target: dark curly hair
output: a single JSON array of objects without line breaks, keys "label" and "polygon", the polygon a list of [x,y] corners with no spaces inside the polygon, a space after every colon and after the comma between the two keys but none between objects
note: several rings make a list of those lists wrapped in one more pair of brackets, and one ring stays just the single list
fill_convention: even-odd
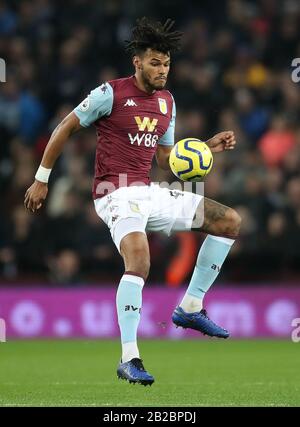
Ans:
[{"label": "dark curly hair", "polygon": [[179,31],[170,31],[174,24],[176,22],[168,18],[164,24],[158,21],[153,21],[146,17],[137,20],[136,25],[132,30],[132,41],[125,41],[126,51],[133,55],[144,53],[149,48],[166,54],[180,50],[180,41],[183,33]]}]

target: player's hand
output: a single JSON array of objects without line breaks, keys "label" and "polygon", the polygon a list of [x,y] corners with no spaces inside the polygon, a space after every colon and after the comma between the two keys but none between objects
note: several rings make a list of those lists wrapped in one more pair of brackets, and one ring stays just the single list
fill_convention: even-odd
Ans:
[{"label": "player's hand", "polygon": [[217,152],[221,152],[225,150],[233,150],[235,147],[236,142],[235,138],[234,133],[233,131],[224,131],[217,134],[206,142],[207,146],[208,145],[212,152],[217,153]]},{"label": "player's hand", "polygon": [[24,205],[26,209],[32,212],[34,212],[39,209],[40,209],[42,205],[44,200],[46,199],[48,191],[48,185],[39,181],[35,180],[33,184],[29,187],[25,194]]}]

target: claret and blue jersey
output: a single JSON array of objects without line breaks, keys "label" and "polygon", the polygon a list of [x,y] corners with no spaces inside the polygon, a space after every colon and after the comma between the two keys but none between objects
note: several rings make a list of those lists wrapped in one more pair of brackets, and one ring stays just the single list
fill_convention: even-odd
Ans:
[{"label": "claret and blue jersey", "polygon": [[170,92],[166,90],[156,91],[152,94],[148,94],[137,87],[135,83],[135,76],[110,81],[94,89],[84,101],[73,110],[79,119],[81,126],[87,127],[94,123],[97,134],[97,141],[95,167],[95,175],[93,189],[93,197],[96,199],[104,194],[97,194],[97,185],[104,181],[112,182],[115,188],[119,188],[119,174],[127,174],[127,186],[134,182],[141,182],[149,185],[149,176],[152,160],[158,144],[174,146],[174,137],[176,110],[174,100]]}]

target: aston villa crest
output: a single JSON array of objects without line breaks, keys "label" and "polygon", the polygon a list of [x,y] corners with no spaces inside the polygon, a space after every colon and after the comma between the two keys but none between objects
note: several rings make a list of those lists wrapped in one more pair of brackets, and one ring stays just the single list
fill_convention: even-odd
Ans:
[{"label": "aston villa crest", "polygon": [[159,98],[158,97],[159,106],[161,113],[166,114],[167,114],[167,103],[165,99]]}]

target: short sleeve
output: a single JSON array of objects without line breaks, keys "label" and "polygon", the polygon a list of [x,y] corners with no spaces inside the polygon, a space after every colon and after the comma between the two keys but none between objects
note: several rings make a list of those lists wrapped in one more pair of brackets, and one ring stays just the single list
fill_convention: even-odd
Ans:
[{"label": "short sleeve", "polygon": [[164,145],[173,146],[174,144],[175,127],[176,115],[176,107],[174,99],[173,98],[173,103],[172,116],[170,121],[169,126],[167,130],[163,136],[162,136],[158,142],[159,144]]},{"label": "short sleeve", "polygon": [[103,116],[107,116],[111,114],[113,103],[113,88],[109,83],[105,83],[91,91],[90,93],[73,111],[80,121],[80,125],[84,127],[88,127],[89,126]]}]

